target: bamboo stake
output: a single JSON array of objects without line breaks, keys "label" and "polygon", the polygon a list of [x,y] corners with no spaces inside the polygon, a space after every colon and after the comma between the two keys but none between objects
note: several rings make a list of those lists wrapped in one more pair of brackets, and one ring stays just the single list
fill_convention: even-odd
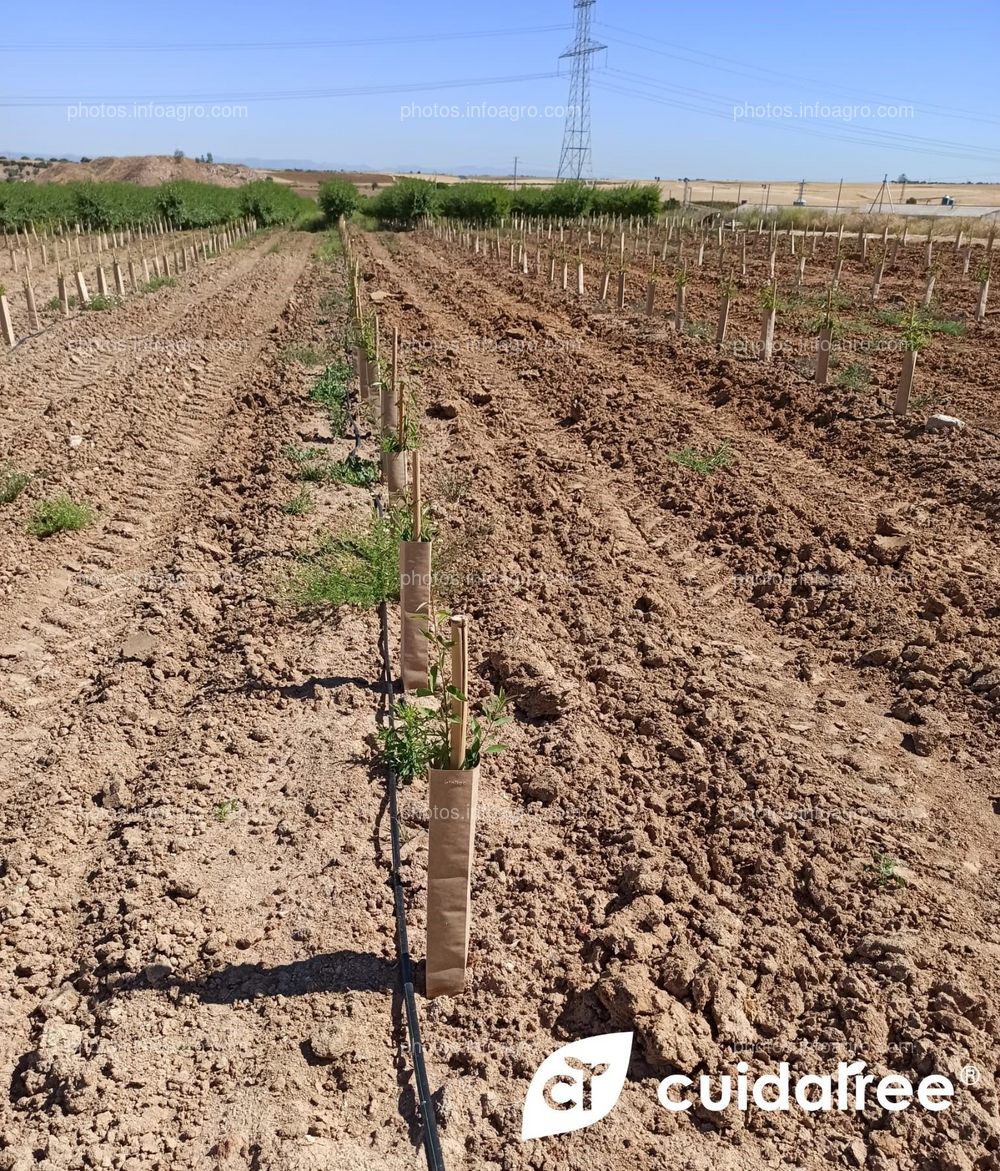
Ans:
[{"label": "bamboo stake", "polygon": [[419,450],[414,450],[411,457],[412,473],[412,525],[413,533],[412,540],[420,542],[422,534],[422,493],[421,470],[421,455]]},{"label": "bamboo stake", "polygon": [[450,622],[452,647],[451,652],[452,661],[451,684],[463,698],[452,698],[451,703],[452,724],[450,730],[450,769],[461,770],[465,760],[468,731],[468,621],[465,615],[451,616]]},{"label": "bamboo stake", "polygon": [[394,326],[392,344],[392,371],[391,375],[393,400],[395,405],[397,428],[397,438],[400,446],[403,447],[405,432],[404,404],[398,375],[399,361],[399,328]]}]

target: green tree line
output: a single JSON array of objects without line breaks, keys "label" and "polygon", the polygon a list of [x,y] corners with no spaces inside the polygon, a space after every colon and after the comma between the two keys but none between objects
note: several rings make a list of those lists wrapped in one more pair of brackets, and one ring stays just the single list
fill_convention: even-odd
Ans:
[{"label": "green tree line", "polygon": [[32,224],[38,228],[78,224],[88,230],[107,230],[147,224],[161,219],[180,230],[212,227],[253,214],[263,226],[292,222],[314,205],[285,186],[267,180],[231,188],[180,180],[149,188],[126,183],[83,182],[66,184],[0,183],[0,228],[9,231]]},{"label": "green tree line", "polygon": [[319,196],[320,205],[330,222],[359,208],[385,227],[409,227],[426,215],[444,216],[484,225],[495,224],[515,213],[565,219],[591,215],[608,214],[646,218],[658,216],[664,207],[658,187],[651,185],[629,185],[613,188],[596,189],[581,183],[561,183],[548,186],[527,186],[515,191],[498,184],[468,182],[447,185],[408,177],[384,189],[374,197],[362,199],[353,185],[340,179],[321,186]]}]

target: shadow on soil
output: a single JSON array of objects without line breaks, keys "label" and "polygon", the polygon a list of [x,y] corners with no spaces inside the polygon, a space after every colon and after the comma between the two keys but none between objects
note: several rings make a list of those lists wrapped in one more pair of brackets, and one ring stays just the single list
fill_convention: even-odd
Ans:
[{"label": "shadow on soil", "polygon": [[179,985],[183,991],[196,995],[203,1003],[230,1004],[236,1001],[278,996],[290,997],[320,992],[389,991],[396,985],[396,964],[371,954],[344,950],[274,967],[257,964],[233,965],[211,975],[199,983]]}]

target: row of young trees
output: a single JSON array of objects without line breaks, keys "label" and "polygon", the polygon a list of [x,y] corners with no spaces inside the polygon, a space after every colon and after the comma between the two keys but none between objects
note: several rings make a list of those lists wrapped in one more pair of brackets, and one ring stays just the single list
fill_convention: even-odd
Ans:
[{"label": "row of young trees", "polygon": [[319,195],[321,209],[331,223],[359,208],[386,227],[409,227],[426,215],[441,215],[483,225],[496,224],[513,214],[560,218],[574,218],[590,214],[611,214],[644,218],[657,216],[664,207],[658,187],[651,185],[632,185],[598,190],[581,183],[523,187],[516,191],[498,184],[465,182],[453,184],[440,184],[426,180],[409,178],[400,181],[371,198],[362,199],[353,185],[343,180],[334,180],[322,186]]},{"label": "row of young trees", "polygon": [[308,211],[312,204],[283,185],[264,180],[233,188],[180,180],[146,188],[132,184],[91,182],[63,184],[14,183],[0,185],[0,228],[8,232],[34,225],[38,229],[76,223],[89,230],[110,230],[164,219],[180,230],[205,228],[232,222],[246,215],[254,215],[262,226],[291,222]]}]

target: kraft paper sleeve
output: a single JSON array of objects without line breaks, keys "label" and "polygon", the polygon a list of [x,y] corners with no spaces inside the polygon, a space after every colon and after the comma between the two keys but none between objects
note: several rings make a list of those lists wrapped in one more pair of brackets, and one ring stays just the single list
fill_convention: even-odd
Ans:
[{"label": "kraft paper sleeve", "polygon": [[383,435],[395,435],[397,428],[397,406],[396,397],[390,382],[385,382],[380,389],[380,406],[382,431]]},{"label": "kraft paper sleeve", "polygon": [[468,771],[429,770],[429,847],[428,866],[426,990],[428,998],[461,993],[465,988],[470,927],[470,895],[475,823],[480,769]]},{"label": "kraft paper sleeve", "polygon": [[432,542],[401,541],[400,548],[401,653],[401,678],[404,690],[409,691],[427,687],[428,681],[429,649],[427,628],[431,613],[432,559]]},{"label": "kraft paper sleeve", "polygon": [[381,467],[383,479],[388,490],[390,502],[405,499],[407,492],[407,453],[382,452],[381,457]]}]

